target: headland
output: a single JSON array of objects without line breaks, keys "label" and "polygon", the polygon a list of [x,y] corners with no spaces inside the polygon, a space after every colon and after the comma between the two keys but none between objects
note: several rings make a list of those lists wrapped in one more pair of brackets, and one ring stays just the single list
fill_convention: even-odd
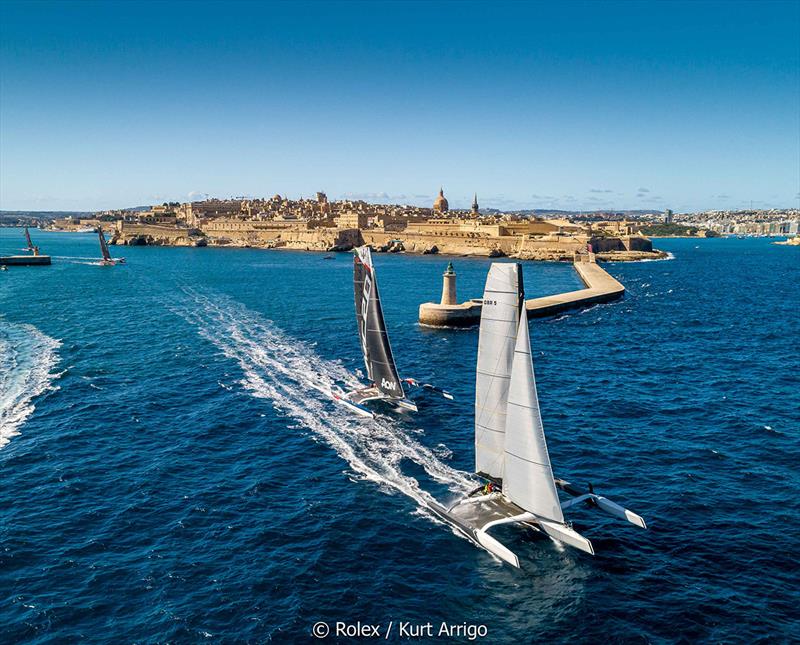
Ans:
[{"label": "headland", "polygon": [[100,225],[112,235],[111,244],[128,245],[239,247],[330,252],[348,250],[365,243],[377,251],[416,254],[440,254],[456,256],[511,257],[526,260],[571,261],[574,253],[586,250],[600,254],[600,258],[621,261],[665,257],[646,236],[639,234],[637,224],[627,221],[574,221],[561,217],[540,217],[522,214],[480,210],[475,196],[471,210],[451,210],[441,189],[431,207],[373,204],[358,200],[330,201],[322,191],[313,199],[290,200],[279,195],[263,199],[208,200],[188,203],[168,203],[145,210],[101,212],[90,218],[67,218],[54,220],[51,227],[56,230],[86,230]]}]

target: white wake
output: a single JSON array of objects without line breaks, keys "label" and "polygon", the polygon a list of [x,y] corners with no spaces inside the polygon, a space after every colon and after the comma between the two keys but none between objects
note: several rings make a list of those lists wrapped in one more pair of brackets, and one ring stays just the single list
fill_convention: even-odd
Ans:
[{"label": "white wake", "polygon": [[35,409],[34,399],[52,387],[52,383],[59,377],[52,371],[58,360],[57,349],[61,346],[60,342],[44,334],[32,325],[10,323],[0,318],[0,450],[14,437],[19,434],[19,429]]},{"label": "white wake", "polygon": [[455,494],[475,485],[467,474],[443,463],[434,452],[421,444],[403,428],[402,424],[388,417],[369,419],[358,417],[334,402],[320,390],[337,385],[356,387],[360,382],[339,363],[321,358],[310,344],[291,337],[265,318],[222,295],[206,295],[193,289],[185,289],[186,299],[172,306],[173,311],[195,326],[201,336],[211,342],[227,357],[237,362],[243,373],[242,386],[255,397],[269,399],[275,408],[334,449],[360,477],[376,483],[386,492],[398,491],[410,497],[423,507],[433,500],[432,496],[421,488],[415,478],[402,473],[402,461],[409,461],[419,465],[434,480],[444,485]]}]

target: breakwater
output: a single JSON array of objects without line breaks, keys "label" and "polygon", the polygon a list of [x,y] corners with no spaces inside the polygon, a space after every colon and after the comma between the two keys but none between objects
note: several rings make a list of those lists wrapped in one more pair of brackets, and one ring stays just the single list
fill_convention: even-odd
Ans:
[{"label": "breakwater", "polygon": [[[525,305],[528,318],[545,317],[566,311],[620,299],[625,293],[625,287],[598,265],[594,254],[575,254],[573,265],[584,285],[583,289],[526,300]],[[419,324],[432,327],[469,327],[479,323],[482,305],[482,298],[475,298],[462,303],[446,302],[443,296],[443,303],[421,303],[419,310]],[[445,280],[455,279],[451,275],[445,274]],[[449,287],[454,294],[455,286]]]}]

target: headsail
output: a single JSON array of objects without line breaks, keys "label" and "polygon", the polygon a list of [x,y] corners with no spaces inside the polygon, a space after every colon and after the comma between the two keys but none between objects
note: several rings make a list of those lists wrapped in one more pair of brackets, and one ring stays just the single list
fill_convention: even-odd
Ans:
[{"label": "headsail", "polygon": [[26,226],[24,229],[27,245],[27,250],[33,250],[34,248],[32,241],[30,236],[28,227]]},{"label": "headsail", "polygon": [[522,269],[519,263],[492,263],[488,274],[484,292],[480,326],[476,384],[475,417],[475,435],[476,473],[502,480],[504,474],[503,470],[506,421],[506,407],[517,329],[521,313],[524,309]]},{"label": "headsail", "polygon": [[395,364],[385,325],[377,283],[372,262],[370,248],[365,246],[357,248],[354,257],[354,285],[355,307],[358,330],[368,378],[382,393],[391,398],[403,399],[405,395]]},{"label": "headsail", "polygon": [[98,234],[99,238],[102,255],[105,261],[110,261],[111,259],[110,253],[108,249],[107,243],[103,233],[102,228],[98,226],[96,230]]},{"label": "headsail", "polygon": [[503,481],[503,492],[513,502],[522,508],[542,518],[562,523],[564,519],[552,471],[543,429],[532,362],[527,315],[523,312],[519,320],[508,394],[505,440],[505,475]]}]

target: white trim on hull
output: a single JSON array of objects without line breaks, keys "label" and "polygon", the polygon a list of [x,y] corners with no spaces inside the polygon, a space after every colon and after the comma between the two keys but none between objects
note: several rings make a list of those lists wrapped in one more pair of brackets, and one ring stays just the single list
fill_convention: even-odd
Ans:
[{"label": "white trim on hull", "polygon": [[[427,506],[440,518],[458,530],[475,544],[507,563],[520,568],[519,557],[487,532],[494,527],[506,524],[517,524],[543,533],[554,540],[593,555],[595,551],[590,541],[572,528],[568,523],[559,523],[528,512],[514,504],[499,492],[460,499],[447,508],[436,503],[431,503]],[[556,480],[558,488],[575,497],[560,504],[564,510],[582,503],[590,505],[642,528],[647,528],[643,518],[602,496],[583,492],[563,480]]]}]

